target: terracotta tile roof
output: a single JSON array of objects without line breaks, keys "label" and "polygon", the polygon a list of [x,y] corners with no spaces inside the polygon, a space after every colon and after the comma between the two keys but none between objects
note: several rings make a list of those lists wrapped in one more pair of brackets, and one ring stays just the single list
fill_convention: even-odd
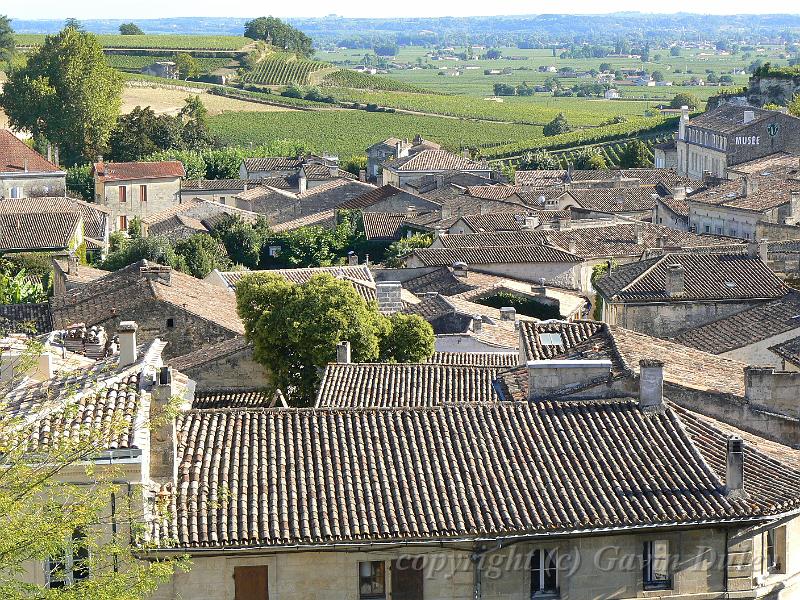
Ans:
[{"label": "terracotta tile roof", "polygon": [[729,166],[727,170],[745,174],[756,174],[765,172],[769,172],[798,170],[800,167],[800,160],[797,155],[784,152],[777,152],[767,156]]},{"label": "terracotta tile roof", "polygon": [[461,366],[480,366],[500,368],[501,367],[514,367],[519,365],[520,358],[518,352],[435,352],[427,362],[434,364]]},{"label": "terracotta tile roof", "polygon": [[355,180],[339,178],[321,184],[307,190],[297,196],[302,202],[301,210],[305,213],[310,212],[318,212],[322,210],[330,210],[338,208],[349,201],[375,189],[373,185]]},{"label": "terracotta tile roof", "polygon": [[684,217],[688,217],[689,211],[689,207],[685,197],[683,198],[677,198],[671,195],[667,195],[663,196],[659,196],[656,200],[656,203],[662,203],[673,212]]},{"label": "terracotta tile roof", "polygon": [[414,154],[385,162],[383,168],[389,170],[403,172],[416,172],[462,170],[489,170],[488,166],[482,165],[462,156],[454,154],[444,150],[426,149]]},{"label": "terracotta tile roof", "polygon": [[313,276],[322,273],[328,273],[335,277],[352,279],[374,284],[374,280],[368,266],[364,265],[348,265],[343,266],[285,269],[281,269],[258,271],[242,271],[218,272],[219,276],[223,279],[230,289],[234,289],[236,284],[245,276],[252,273],[267,273],[279,275],[294,283],[300,284],[308,282]]},{"label": "terracotta tile roof", "polygon": [[250,409],[273,408],[273,395],[266,390],[260,389],[217,389],[209,390],[195,391],[192,405],[192,409],[236,409],[245,408]]},{"label": "terracotta tile roof", "polygon": [[249,158],[242,160],[246,171],[249,173],[263,171],[281,171],[298,170],[302,164],[302,160],[297,158],[285,157],[269,157],[265,158]]},{"label": "terracotta tile roof", "polygon": [[737,179],[687,196],[687,204],[712,205],[755,212],[763,212],[790,203],[792,192],[800,192],[800,180],[787,178],[785,174],[777,173],[748,176],[749,180],[757,185],[757,189],[748,193],[744,191],[745,179]]},{"label": "terracotta tile roof", "polygon": [[[775,111],[764,110],[756,107],[725,104],[713,110],[705,112],[690,119],[688,125],[698,127],[719,133],[726,134],[732,133],[751,126],[758,121],[765,118],[769,118],[777,114]],[[744,111],[752,111],[755,118],[748,123],[744,123]]]},{"label": "terracotta tile roof", "polygon": [[301,227],[314,226],[319,226],[329,228],[334,228],[336,221],[336,217],[335,210],[324,210],[319,212],[313,212],[294,219],[277,223],[271,224],[272,231],[276,233],[280,233],[293,230]]},{"label": "terracotta tile roof", "polygon": [[[446,248],[480,248],[490,246],[519,246],[546,243],[569,251],[571,242],[575,243],[576,254],[583,257],[640,257],[645,250],[657,248],[659,243],[668,248],[719,248],[727,250],[731,247],[731,239],[718,236],[700,235],[689,232],[682,232],[668,227],[646,223],[619,223],[611,225],[603,225],[587,227],[575,227],[564,230],[539,229],[535,230],[502,231],[468,234],[448,234],[440,236],[439,241]],[[641,243],[638,243],[637,232],[641,234]],[[738,244],[744,249],[744,244]]]},{"label": "terracotta tile roof", "polygon": [[782,359],[796,367],[800,367],[800,336],[799,336],[786,341],[769,347],[768,349]]},{"label": "terracotta tile roof", "polygon": [[426,266],[450,266],[457,262],[463,262],[470,265],[510,263],[543,263],[547,262],[570,263],[581,262],[579,257],[555,247],[546,245],[529,245],[525,246],[505,246],[454,248],[430,248],[414,250],[409,256],[418,258]]},{"label": "terracotta tile roof", "polygon": [[47,212],[43,213],[0,213],[0,251],[38,251],[67,249],[83,225],[82,214],[75,212]]},{"label": "terracotta tile roof", "polygon": [[471,196],[478,198],[489,199],[505,199],[514,195],[519,191],[516,187],[503,184],[496,184],[494,185],[488,185],[468,186],[466,189],[466,193]]},{"label": "terracotta tile roof", "polygon": [[654,207],[656,202],[654,196],[658,196],[652,187],[624,187],[620,188],[576,189],[568,192],[582,208],[610,213],[644,211],[650,210]]},{"label": "terracotta tile roof", "polygon": [[408,223],[409,216],[408,213],[394,213],[364,212],[362,214],[364,233],[367,240],[379,239],[382,240],[396,240],[400,239],[403,227]]},{"label": "terracotta tile roof", "polygon": [[[561,356],[570,349],[598,333],[602,328],[602,322],[580,320],[572,322],[562,321],[528,322],[520,322],[521,353],[523,352],[526,360],[537,360],[550,359]],[[544,343],[558,341],[558,344]],[[556,335],[543,335],[540,334],[558,334]]]},{"label": "terracotta tile roof", "polygon": [[[737,299],[770,299],[783,297],[789,291],[785,285],[759,258],[741,254],[693,254],[687,253],[671,254],[621,266],[596,282],[595,287],[605,298],[623,302],[732,300]],[[684,268],[684,293],[672,297],[664,290],[667,267],[676,263]]]},{"label": "terracotta tile roof", "polygon": [[500,212],[500,213],[465,215],[461,217],[469,228],[477,232],[482,231],[486,232],[501,231],[518,231],[523,227],[527,213]]},{"label": "terracotta tile roof", "polygon": [[335,174],[331,172],[331,168],[325,165],[317,164],[304,164],[302,170],[308,180],[313,181],[322,181],[337,178],[348,179],[352,180],[357,178],[353,174],[345,170],[337,168]]},{"label": "terracotta tile roof", "polygon": [[475,286],[471,286],[467,281],[455,276],[447,266],[442,266],[428,273],[414,277],[403,282],[403,287],[408,290],[417,295],[425,293],[437,293],[448,296],[471,290]]},{"label": "terracotta tile roof", "polygon": [[[107,320],[158,300],[174,306],[226,329],[233,334],[243,335],[245,329],[237,313],[235,298],[230,294],[219,294],[219,288],[189,275],[143,260],[89,282],[78,288],[67,291],[63,296],[52,299],[54,321],[59,328],[71,323],[82,322],[89,326],[102,323]],[[169,284],[159,277],[146,276],[147,269],[156,269],[169,278]]]},{"label": "terracotta tile roof", "polygon": [[331,363],[326,367],[317,396],[316,408],[397,407],[414,407],[433,406],[453,402],[489,402],[498,399],[492,385],[497,372],[495,367],[473,366],[458,366],[428,363],[377,363],[345,364]]},{"label": "terracotta tile roof", "polygon": [[688,329],[675,336],[673,340],[687,346],[715,354],[720,354],[760,342],[774,336],[800,328],[800,293],[792,292],[780,298],[734,314],[699,327]]},{"label": "terracotta tile roof", "polygon": [[48,333],[53,330],[52,315],[49,302],[42,303],[8,304],[0,304],[0,331],[4,335],[11,333]]},{"label": "terracotta tile roof", "polygon": [[516,195],[528,206],[540,210],[546,206],[547,200],[553,200],[561,197],[566,193],[566,189],[562,186],[549,186],[531,190],[522,188]]},{"label": "terracotta tile roof", "polygon": [[400,189],[391,184],[387,184],[376,188],[371,189],[358,196],[348,199],[337,207],[343,209],[361,209],[366,208],[392,197],[399,195],[407,197],[411,200],[417,199],[429,204],[431,201],[422,198],[416,194],[405,190]]},{"label": "terracotta tile roof", "polygon": [[108,231],[110,215],[110,210],[100,205],[66,197],[35,197],[15,199],[8,198],[0,200],[0,215],[11,215],[21,213],[80,213],[83,219],[84,233],[87,237],[99,240],[104,240]]},{"label": "terracotta tile roof", "polygon": [[639,528],[756,519],[794,509],[800,497],[800,472],[749,445],[744,452],[746,499],[724,493],[726,432],[668,403],[663,413],[645,414],[635,400],[626,398],[593,401],[449,405],[431,409],[283,410],[194,410],[178,416],[178,482],[169,489],[164,514],[151,524],[151,541],[158,545],[183,547],[271,547],[326,544],[471,539],[565,532]]},{"label": "terracotta tile roof", "polygon": [[103,182],[145,179],[176,178],[185,178],[185,171],[183,165],[180,161],[162,161],[160,162],[131,162],[115,163],[111,162],[95,163],[93,169],[96,179]]},{"label": "terracotta tile roof", "polygon": [[471,186],[488,185],[496,184],[497,182],[488,177],[458,170],[451,170],[440,173],[424,175],[408,182],[404,186],[414,189],[418,193],[432,199],[436,200],[440,190],[451,186],[460,187],[460,193],[464,192],[466,188]]},{"label": "terracotta tile roof", "polygon": [[31,173],[58,173],[63,171],[60,167],[47,160],[37,152],[30,148],[10,131],[5,129],[0,129],[0,173],[14,173],[25,172],[27,163],[27,171]]}]

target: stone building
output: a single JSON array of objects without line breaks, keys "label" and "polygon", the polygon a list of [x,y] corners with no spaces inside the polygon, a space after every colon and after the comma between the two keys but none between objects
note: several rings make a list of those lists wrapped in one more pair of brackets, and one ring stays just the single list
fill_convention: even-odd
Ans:
[{"label": "stone building", "polygon": [[148,162],[106,163],[101,160],[93,164],[93,171],[95,190],[95,201],[109,209],[111,213],[114,230],[125,231],[133,218],[137,217],[141,219],[169,208],[180,202],[181,179],[186,175],[183,166],[180,161]]},{"label": "stone building", "polygon": [[412,141],[391,137],[375,144],[366,149],[367,163],[366,176],[371,181],[378,181],[381,175],[383,163],[396,158],[402,158],[419,152],[427,149],[438,150],[442,149],[440,145],[424,139],[418,135]]},{"label": "stone building", "polygon": [[64,196],[66,192],[66,172],[57,164],[58,158],[56,152],[55,162],[45,158],[14,135],[11,131],[3,129],[0,133],[0,199],[38,197],[47,197]]},{"label": "stone building", "polygon": [[753,107],[726,104],[690,119],[688,109],[684,110],[680,121],[677,141],[677,173],[695,180],[702,180],[707,173],[714,177],[725,178],[730,167],[780,152],[800,154],[800,119],[778,111],[771,111]]},{"label": "stone building", "polygon": [[258,218],[257,214],[210,200],[191,199],[182,201],[178,204],[159,212],[148,215],[142,219],[142,235],[147,236],[157,235],[164,236],[173,241],[184,238],[197,233],[209,233],[216,224],[230,215],[235,216],[250,224]]},{"label": "stone building", "polygon": [[458,171],[486,178],[491,178],[492,170],[486,163],[479,163],[467,158],[443,150],[425,149],[415,154],[393,159],[382,164],[381,185],[390,184],[403,189],[408,183],[426,176],[433,176],[453,171]]},{"label": "stone building", "polygon": [[665,254],[617,267],[595,283],[605,322],[657,337],[671,337],[685,329],[698,327],[769,301],[786,296],[789,290],[759,257],[747,254],[691,253],[666,253]]},{"label": "stone building", "polygon": [[115,330],[121,320],[133,318],[139,323],[139,338],[145,342],[159,338],[167,343],[165,356],[172,357],[181,356],[206,346],[244,335],[244,328],[236,310],[235,298],[228,294],[220,294],[218,288],[181,272],[143,260],[68,290],[52,299],[53,320],[55,327],[63,329],[74,323],[83,323],[87,326],[102,325],[108,330]]}]

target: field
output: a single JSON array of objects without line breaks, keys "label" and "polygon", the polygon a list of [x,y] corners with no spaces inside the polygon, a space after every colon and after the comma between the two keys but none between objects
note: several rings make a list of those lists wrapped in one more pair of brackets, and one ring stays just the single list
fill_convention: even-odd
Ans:
[{"label": "field", "polygon": [[401,137],[413,138],[416,134],[439,142],[455,152],[463,146],[477,147],[485,145],[497,145],[541,138],[541,127],[521,125],[491,124],[435,117],[347,110],[330,110],[315,112],[251,113],[224,113],[210,119],[212,133],[218,136],[223,142],[235,145],[261,144],[273,140],[298,140],[306,143],[318,152],[328,151],[344,158],[364,154],[366,148],[374,143],[391,135]]},{"label": "field", "polygon": [[243,82],[270,85],[287,85],[291,84],[306,85],[310,84],[310,76],[316,71],[331,68],[330,64],[318,61],[298,60],[293,53],[276,52],[269,55],[258,63],[254,69],[241,78]]},{"label": "field", "polygon": [[[153,34],[147,35],[125,35],[99,34],[98,37],[103,47],[110,48],[174,49],[203,50],[239,50],[252,43],[251,39],[240,36],[208,35]],[[40,45],[44,42],[45,36],[37,34],[19,34],[14,36],[17,46],[31,46]]]},{"label": "field", "polygon": [[[160,61],[172,61],[176,58],[174,54],[152,55],[143,56],[126,54],[105,55],[106,62],[111,66],[117,69],[132,72],[138,72],[144,67],[151,65],[155,62]],[[231,59],[227,58],[211,58],[199,57],[194,59],[198,65],[201,72],[210,72],[225,67],[231,63]]]},{"label": "field", "polygon": [[123,91],[123,103],[121,112],[127,113],[137,106],[149,106],[158,114],[177,114],[184,105],[187,97],[194,94],[200,93],[202,101],[212,116],[225,112],[235,112],[245,114],[240,111],[277,112],[288,111],[292,109],[263,104],[257,104],[240,100],[205,93],[200,90],[193,92],[155,87],[125,87]]}]

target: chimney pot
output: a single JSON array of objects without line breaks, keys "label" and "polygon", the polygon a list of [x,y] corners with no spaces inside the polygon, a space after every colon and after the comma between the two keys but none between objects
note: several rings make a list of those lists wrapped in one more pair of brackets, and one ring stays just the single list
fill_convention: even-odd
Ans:
[{"label": "chimney pot", "polygon": [[741,496],[744,495],[744,441],[740,437],[733,435],[728,438],[726,446],[726,475],[725,486],[727,495]]},{"label": "chimney pot", "polygon": [[482,329],[483,320],[481,315],[473,315],[472,325],[473,331],[475,333],[481,333]]},{"label": "chimney pot", "polygon": [[767,263],[768,261],[769,243],[769,239],[764,238],[759,240],[758,247],[758,256],[762,262]]},{"label": "chimney pot", "polygon": [[337,344],[337,363],[342,364],[347,364],[351,363],[351,345],[349,341],[342,341]]},{"label": "chimney pot", "polygon": [[467,278],[468,274],[468,267],[466,263],[460,262],[455,262],[452,267],[453,271],[453,275],[460,278]]},{"label": "chimney pot", "polygon": [[139,326],[133,321],[121,321],[117,329],[120,350],[119,355],[119,366],[124,367],[132,364],[136,362],[138,357],[136,334]]},{"label": "chimney pot", "polygon": [[663,409],[663,362],[655,359],[642,359],[639,363],[640,368],[639,389],[640,409],[646,412],[657,412]]}]

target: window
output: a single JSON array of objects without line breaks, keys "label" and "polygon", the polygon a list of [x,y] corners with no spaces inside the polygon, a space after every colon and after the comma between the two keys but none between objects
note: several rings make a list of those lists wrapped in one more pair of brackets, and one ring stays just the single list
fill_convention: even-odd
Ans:
[{"label": "window", "polygon": [[359,562],[358,568],[359,576],[359,599],[385,599],[385,563],[382,561],[367,561],[365,562]]},{"label": "window", "polygon": [[118,187],[119,199],[119,203],[123,203],[127,201],[127,188],[124,186],[120,186]]},{"label": "window", "polygon": [[269,600],[268,585],[268,568],[265,564],[261,566],[248,566],[234,567],[235,600]]},{"label": "window", "polygon": [[222,196],[221,195],[220,200],[221,204],[226,204],[226,197]]},{"label": "window", "polygon": [[18,186],[16,186],[11,188],[11,198],[21,198],[22,196],[22,188]]},{"label": "window", "polygon": [[785,573],[786,531],[785,526],[768,529],[763,535],[763,567],[762,571],[765,573]]},{"label": "window", "polygon": [[58,589],[67,587],[79,581],[89,578],[89,550],[87,546],[87,537],[84,531],[80,529],[76,529],[70,539],[66,543],[61,556],[49,558],[46,562],[46,578],[48,587],[52,589]]},{"label": "window", "polygon": [[549,333],[543,332],[538,334],[539,339],[541,346],[561,346],[563,343],[563,341],[560,333]]},{"label": "window", "polygon": [[143,202],[147,202],[148,197],[147,194],[147,185],[143,184],[139,186],[140,196],[140,201]]},{"label": "window", "polygon": [[669,552],[669,542],[666,540],[652,540],[644,542],[643,555],[643,584],[645,590],[652,589],[670,589],[672,585],[669,566],[670,559]]},{"label": "window", "polygon": [[557,595],[559,592],[558,584],[557,555],[557,549],[552,549],[548,550],[542,549],[535,549],[531,555],[530,567],[531,575],[531,598],[546,595]]},{"label": "window", "polygon": [[424,561],[423,557],[405,557],[391,562],[391,596],[392,600],[424,600]]},{"label": "window", "polygon": [[174,318],[171,317],[166,320],[166,326],[169,328],[174,328],[175,325]]},{"label": "window", "polygon": [[710,225],[705,225],[704,228],[705,233],[710,233]]},{"label": "window", "polygon": [[128,226],[128,222],[127,217],[126,215],[120,215],[119,218],[119,230],[123,231],[127,230]]}]

